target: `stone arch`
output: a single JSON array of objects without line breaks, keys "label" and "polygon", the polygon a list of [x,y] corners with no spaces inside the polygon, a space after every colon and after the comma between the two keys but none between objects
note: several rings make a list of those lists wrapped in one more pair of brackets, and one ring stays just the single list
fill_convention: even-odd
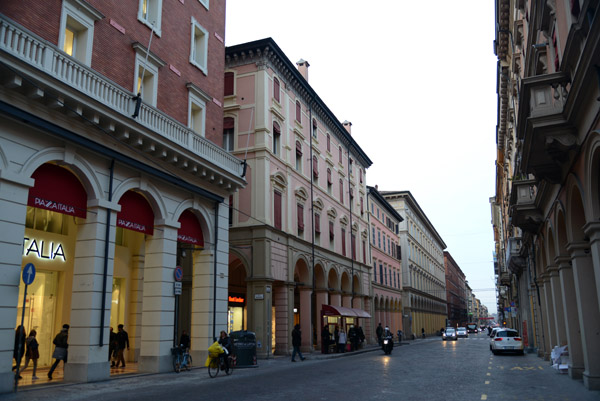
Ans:
[{"label": "stone arch", "polygon": [[312,282],[310,278],[310,270],[308,262],[302,255],[297,260],[294,266],[293,275],[293,281],[299,284],[303,284],[307,286],[311,285]]},{"label": "stone arch", "polygon": [[314,267],[315,271],[315,288],[326,288],[326,283],[327,285],[325,271],[323,266],[321,263],[317,263]]},{"label": "stone arch", "polygon": [[600,220],[600,130],[595,130],[590,135],[587,142],[591,144],[587,148],[585,159],[587,168],[585,174],[586,179],[583,187],[587,189],[589,205],[589,211],[590,221],[596,221]]},{"label": "stone arch", "polygon": [[152,184],[138,177],[130,178],[123,181],[115,188],[113,195],[113,200],[117,202],[127,191],[132,190],[145,194],[146,199],[152,208],[155,214],[155,220],[164,220],[168,221],[168,215],[163,198],[159,190]]},{"label": "stone arch", "polygon": [[[190,209],[193,214],[197,217],[203,231],[206,235],[204,237],[206,242],[214,244],[214,213],[211,215],[206,207],[199,204],[192,199],[186,199],[177,206],[173,214],[173,221],[178,221],[180,216],[185,210]],[[205,244],[205,249],[209,249],[208,248]]]},{"label": "stone arch", "polygon": [[335,267],[331,267],[328,272],[327,283],[327,287],[331,290],[337,290],[337,291],[341,290],[340,281],[340,279],[336,268]]},{"label": "stone arch", "polygon": [[351,293],[351,285],[350,278],[347,272],[344,271],[341,276],[341,290],[346,293]]},{"label": "stone arch", "polygon": [[584,198],[580,183],[572,176],[571,182],[568,186],[567,199],[567,204],[569,208],[566,215],[567,219],[567,233],[569,242],[577,242],[586,240],[586,236],[583,230],[583,228],[586,223],[586,211],[584,202]]}]

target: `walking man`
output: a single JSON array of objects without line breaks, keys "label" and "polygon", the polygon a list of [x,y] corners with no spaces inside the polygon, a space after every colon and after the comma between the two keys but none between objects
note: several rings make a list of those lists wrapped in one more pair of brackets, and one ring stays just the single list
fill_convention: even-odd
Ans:
[{"label": "walking man", "polygon": [[128,333],[123,329],[124,325],[119,323],[118,327],[118,331],[116,335],[117,343],[117,356],[116,367],[118,368],[120,362],[124,369],[126,364],[125,365],[124,352],[125,348],[129,349],[130,344],[129,343]]},{"label": "walking man", "polygon": [[376,329],[376,334],[378,341],[379,346],[383,345],[382,344],[383,327],[382,326],[380,322],[378,326]]},{"label": "walking man", "polygon": [[300,350],[301,342],[301,334],[300,325],[296,324],[292,332],[292,342],[293,348],[292,359],[291,357],[292,362],[295,362],[295,358],[296,354],[298,354],[301,360],[305,360]]},{"label": "walking man", "polygon": [[47,375],[50,381],[52,379],[52,375],[61,360],[64,362],[63,366],[67,363],[68,351],[68,331],[70,326],[68,324],[64,324],[61,331],[55,337],[53,341],[55,348],[52,357],[55,358],[55,361],[51,367]]}]

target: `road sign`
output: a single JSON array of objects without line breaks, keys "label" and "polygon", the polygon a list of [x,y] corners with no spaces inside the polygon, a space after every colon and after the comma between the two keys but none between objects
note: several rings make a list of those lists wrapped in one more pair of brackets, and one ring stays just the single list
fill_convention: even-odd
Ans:
[{"label": "road sign", "polygon": [[176,266],[175,270],[174,271],[174,277],[176,281],[181,281],[183,277],[183,271],[181,267],[182,266]]},{"label": "road sign", "polygon": [[174,282],[174,295],[181,295],[182,293],[182,283],[180,282]]},{"label": "road sign", "polygon": [[32,263],[28,263],[25,267],[22,274],[22,277],[24,284],[29,285],[34,281],[35,276],[36,272],[35,267]]}]

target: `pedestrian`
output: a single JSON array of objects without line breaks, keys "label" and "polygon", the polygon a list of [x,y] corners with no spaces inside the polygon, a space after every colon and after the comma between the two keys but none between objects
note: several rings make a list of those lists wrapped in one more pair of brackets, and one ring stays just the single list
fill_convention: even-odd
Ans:
[{"label": "pedestrian", "polygon": [[376,334],[378,341],[379,346],[383,345],[382,344],[383,327],[382,326],[380,322],[378,326],[376,329]]},{"label": "pedestrian", "polygon": [[292,331],[292,339],[293,351],[291,361],[295,363],[295,358],[296,354],[298,354],[301,360],[305,360],[300,350],[301,342],[301,334],[300,325],[298,324],[297,323]]},{"label": "pedestrian", "polygon": [[399,345],[401,345],[402,341],[402,337],[403,333],[402,330],[398,330],[397,334],[398,336]]},{"label": "pedestrian", "polygon": [[355,327],[351,327],[348,332],[348,339],[351,346],[351,351],[356,351],[358,348],[358,343],[359,339],[357,330]]},{"label": "pedestrian", "polygon": [[[14,346],[13,353],[13,357],[15,360],[15,366],[11,369],[18,373],[24,353],[26,336],[25,335],[25,331],[23,326],[19,325],[15,331]],[[18,379],[22,378],[19,374]]]},{"label": "pedestrian", "polygon": [[52,379],[52,375],[61,360],[63,361],[63,367],[67,363],[68,355],[68,331],[70,326],[68,324],[64,324],[61,331],[56,335],[53,341],[55,348],[52,357],[55,358],[55,361],[51,367],[47,375],[50,381]]},{"label": "pedestrian", "polygon": [[335,352],[339,352],[339,329],[337,325],[336,325],[334,331]]},{"label": "pedestrian", "polygon": [[361,326],[358,326],[358,334],[360,341],[361,345],[361,347],[365,340],[365,336],[363,330]]},{"label": "pedestrian", "polygon": [[423,327],[421,330],[422,337],[424,340],[425,336],[425,331]]},{"label": "pedestrian", "polygon": [[343,353],[345,352],[346,345],[347,341],[347,337],[345,332],[342,327],[339,333],[338,348],[338,352]]},{"label": "pedestrian", "polygon": [[190,338],[191,337],[187,334],[186,330],[182,330],[182,333],[180,337],[180,342],[179,342],[182,349],[186,351],[189,350],[191,341]]},{"label": "pedestrian", "polygon": [[37,332],[35,330],[31,330],[28,337],[25,341],[26,347],[25,360],[25,364],[21,372],[25,371],[28,366],[30,361],[33,361],[33,373],[32,380],[36,380],[39,378],[36,376],[37,366],[37,362],[39,358],[39,344],[36,339]]},{"label": "pedestrian", "polygon": [[119,323],[118,327],[118,331],[116,335],[117,349],[117,355],[116,368],[118,368],[120,362],[123,369],[127,365],[125,364],[124,351],[126,347],[129,351],[130,344],[129,343],[128,333],[123,329],[124,325]]},{"label": "pedestrian", "polygon": [[109,338],[109,351],[108,360],[111,361],[112,359],[111,366],[111,367],[115,367],[116,358],[117,354],[117,348],[116,333],[114,333],[113,327],[110,327]]},{"label": "pedestrian", "polygon": [[322,340],[322,353],[327,354],[329,353],[329,346],[331,334],[330,333],[328,325],[325,325],[323,329],[321,334]]}]

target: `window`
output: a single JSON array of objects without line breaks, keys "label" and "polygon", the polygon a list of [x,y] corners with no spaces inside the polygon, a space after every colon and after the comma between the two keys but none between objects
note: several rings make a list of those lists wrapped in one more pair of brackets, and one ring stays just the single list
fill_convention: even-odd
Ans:
[{"label": "window", "polygon": [[385,280],[385,285],[388,285],[388,271],[386,266],[384,270]]},{"label": "window", "polygon": [[332,189],[332,173],[330,168],[328,168],[327,171],[327,190],[330,195],[331,195]]},{"label": "window", "polygon": [[224,75],[224,96],[230,96],[234,95],[234,73],[232,72],[226,72]]},{"label": "window", "polygon": [[366,263],[366,243],[363,239],[362,244],[362,249],[363,259],[363,263],[367,264]]},{"label": "window", "polygon": [[282,228],[282,195],[279,191],[274,191],[274,199],[273,203],[274,203],[273,207],[274,213],[274,227],[277,229],[281,230]]},{"label": "window", "polygon": [[229,198],[229,217],[228,215],[229,226],[231,226],[233,221],[233,195],[230,195]]},{"label": "window", "polygon": [[342,255],[345,256],[346,256],[346,247],[345,234],[345,230],[343,227],[341,230],[341,235],[342,251]]},{"label": "window", "polygon": [[374,274],[374,280],[376,283],[377,279],[377,264],[375,260],[374,262],[373,270]]},{"label": "window", "polygon": [[230,117],[226,117],[224,120],[223,129],[223,148],[228,151],[234,151],[234,119]]},{"label": "window", "polygon": [[340,177],[339,184],[339,188],[340,194],[339,192],[340,197],[340,201],[343,205],[344,202],[343,181]]},{"label": "window", "polygon": [[302,146],[300,142],[301,141],[296,141],[296,171],[301,172],[302,168]]},{"label": "window", "polygon": [[161,36],[161,24],[162,4],[162,0],[139,0],[138,20],[154,30],[158,36]]},{"label": "window", "polygon": [[275,100],[279,103],[280,101],[280,83],[278,79],[274,77],[273,82],[273,96]]},{"label": "window", "polygon": [[316,213],[314,215],[315,232],[317,236],[318,235],[321,233],[320,224],[320,214]]},{"label": "window", "polygon": [[313,119],[312,126],[312,136],[314,139],[318,139],[318,133],[317,128],[318,128],[316,119]]},{"label": "window", "polygon": [[298,235],[302,234],[304,230],[304,210],[303,205],[298,204],[297,207],[297,219]]},{"label": "window", "polygon": [[301,105],[299,101],[297,99],[296,104],[296,112],[295,119],[297,122],[301,124]]},{"label": "window", "polygon": [[352,233],[351,236],[351,249],[352,259],[355,260],[356,260],[356,238],[355,234]]},{"label": "window", "polygon": [[318,159],[316,155],[314,155],[312,160],[313,178],[314,180],[318,181],[319,172],[318,171]]},{"label": "window", "polygon": [[209,37],[208,31],[204,28],[192,17],[191,22],[191,36],[190,63],[194,65],[198,68],[206,75],[208,75],[207,66],[208,36]]},{"label": "window", "polygon": [[209,10],[209,1],[211,0],[199,0],[200,3],[208,10]]},{"label": "window", "polygon": [[136,52],[134,86],[134,92],[140,94],[143,101],[153,106],[156,106],[158,85],[158,76],[159,68],[165,65],[165,63],[157,57],[150,53],[146,63],[146,57],[147,49],[138,43],[134,43],[133,46]]},{"label": "window", "polygon": [[334,223],[333,221],[329,221],[329,233],[330,241],[333,241],[334,239]]},{"label": "window", "polygon": [[381,233],[379,229],[377,230],[378,244],[378,248],[382,249],[381,248]]},{"label": "window", "polygon": [[363,182],[363,178],[362,169],[359,168],[359,182],[361,183]]},{"label": "window", "polygon": [[278,156],[280,152],[279,147],[280,149],[280,141],[281,133],[279,124],[277,122],[273,122],[273,153]]},{"label": "window", "polygon": [[339,146],[339,163],[342,164],[343,164],[342,157],[342,148],[343,147]]},{"label": "window", "polygon": [[383,266],[381,263],[379,266],[380,282],[380,284],[383,284],[383,274],[384,276],[383,270]]},{"label": "window", "polygon": [[376,243],[375,228],[376,227],[372,227],[372,244],[375,245]]},{"label": "window", "polygon": [[364,202],[363,197],[360,197],[360,212],[362,216],[364,213]]},{"label": "window", "polygon": [[331,138],[329,133],[327,133],[327,151],[330,152],[331,150]]},{"label": "window", "polygon": [[74,0],[64,0],[61,15],[61,22],[59,37],[59,44],[62,50],[66,53],[88,66],[91,66],[92,51],[94,32],[94,23],[104,16],[85,3]]},{"label": "window", "polygon": [[193,84],[189,83],[187,85],[189,92],[188,126],[196,133],[203,137],[205,136],[206,110],[206,103],[211,101],[213,99],[199,88]]}]

